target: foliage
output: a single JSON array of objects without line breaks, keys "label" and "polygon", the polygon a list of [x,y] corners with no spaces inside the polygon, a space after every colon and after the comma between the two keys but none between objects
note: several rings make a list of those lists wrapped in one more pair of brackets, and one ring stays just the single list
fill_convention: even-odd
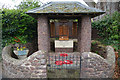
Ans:
[{"label": "foliage", "polygon": [[120,35],[119,37],[120,33],[119,31],[120,27],[120,13],[119,12],[115,12],[115,13],[110,16],[110,15],[105,16],[102,20],[98,21],[92,23],[92,27],[98,30],[99,31],[98,36],[99,34],[102,38],[102,40],[100,39],[98,39],[102,41],[101,42],[105,43],[107,45],[111,45],[116,49],[114,50],[118,50],[118,46],[119,42],[118,39],[120,39]]},{"label": "foliage", "polygon": [[[18,37],[20,39],[25,42],[28,41],[28,42],[34,39],[37,35],[37,20],[30,16],[25,13],[28,9],[35,8],[33,7],[39,6],[38,3],[39,2],[22,2],[19,6],[18,4],[18,9],[10,9],[12,10],[7,9],[3,9],[2,14],[2,32],[3,30],[2,34],[3,32],[2,36],[3,40],[3,45],[1,46],[5,47],[4,46],[9,44],[10,43],[14,43],[12,44],[16,43],[14,41],[14,37]],[[30,5],[24,5],[28,3],[28,4],[32,4]]]},{"label": "foliage", "polygon": [[105,54],[106,52],[105,48],[106,46],[99,41],[97,40],[92,40],[91,43],[91,52],[97,53],[99,55],[104,58],[106,58],[107,55]]},{"label": "foliage", "polygon": [[39,2],[35,0],[30,0],[32,1],[27,0],[22,2],[17,6],[16,5],[17,9],[25,10],[29,10],[33,8],[40,7]]},{"label": "foliage", "polygon": [[23,44],[27,43],[25,39],[26,37],[27,39],[27,35],[25,36],[21,36],[12,38],[11,43],[13,44],[17,43],[18,44]]},{"label": "foliage", "polygon": [[101,44],[99,41],[93,40],[91,42],[92,45]]}]

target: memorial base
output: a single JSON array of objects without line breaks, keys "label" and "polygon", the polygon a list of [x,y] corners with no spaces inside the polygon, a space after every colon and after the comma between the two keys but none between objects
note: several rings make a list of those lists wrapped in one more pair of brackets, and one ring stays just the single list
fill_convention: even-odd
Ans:
[{"label": "memorial base", "polygon": [[57,48],[56,47],[55,52],[73,52],[73,48]]}]

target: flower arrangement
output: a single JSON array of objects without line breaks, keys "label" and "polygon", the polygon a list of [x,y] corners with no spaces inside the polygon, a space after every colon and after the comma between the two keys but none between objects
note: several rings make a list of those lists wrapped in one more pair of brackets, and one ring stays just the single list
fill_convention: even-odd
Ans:
[{"label": "flower arrangement", "polygon": [[58,65],[69,64],[73,64],[73,61],[69,60],[64,60],[66,61],[56,61],[55,64]]},{"label": "flower arrangement", "polygon": [[63,64],[73,64],[73,61],[69,60],[65,60],[64,62],[63,60]]},{"label": "flower arrangement", "polygon": [[26,47],[21,46],[23,45],[19,46],[19,44],[25,43],[27,42],[22,42],[19,38],[15,37],[14,38],[15,40],[14,41],[18,44],[14,45],[18,48],[15,50],[22,51],[26,49]]},{"label": "flower arrangement", "polygon": [[21,51],[25,49],[27,48],[25,47],[19,47],[21,48],[17,47],[17,50],[21,50]]},{"label": "flower arrangement", "polygon": [[65,53],[64,53],[59,55],[63,57],[65,57],[69,55]]},{"label": "flower arrangement", "polygon": [[[73,64],[73,61],[69,60],[66,60],[62,61],[55,61],[55,64],[58,65],[69,64]],[[60,56],[65,57],[67,57],[69,55],[65,53],[61,53]]]},{"label": "flower arrangement", "polygon": [[55,64],[58,65],[63,65],[63,61],[56,61]]},{"label": "flower arrangement", "polygon": [[22,44],[26,43],[26,42],[25,38],[24,40],[25,36],[19,36],[19,39],[18,37],[14,37],[14,39],[13,39],[15,43],[15,47],[13,52],[14,52],[16,56],[17,54],[18,59],[25,59],[27,57],[29,50],[25,47],[22,46]]}]

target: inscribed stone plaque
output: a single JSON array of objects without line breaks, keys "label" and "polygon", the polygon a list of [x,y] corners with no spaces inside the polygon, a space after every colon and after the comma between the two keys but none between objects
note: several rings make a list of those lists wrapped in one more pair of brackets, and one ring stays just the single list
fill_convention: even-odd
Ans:
[{"label": "inscribed stone plaque", "polygon": [[55,48],[73,48],[73,40],[69,40],[65,41],[55,40]]}]

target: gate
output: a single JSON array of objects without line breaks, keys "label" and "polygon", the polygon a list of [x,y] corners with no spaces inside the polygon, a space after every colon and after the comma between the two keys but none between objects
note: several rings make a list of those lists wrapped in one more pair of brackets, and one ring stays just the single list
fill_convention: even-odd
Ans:
[{"label": "gate", "polygon": [[80,78],[81,66],[81,58],[80,54],[70,53],[59,53],[55,54],[57,53],[52,53],[51,55],[50,53],[47,59],[48,60],[47,63],[47,74],[48,78]]}]

